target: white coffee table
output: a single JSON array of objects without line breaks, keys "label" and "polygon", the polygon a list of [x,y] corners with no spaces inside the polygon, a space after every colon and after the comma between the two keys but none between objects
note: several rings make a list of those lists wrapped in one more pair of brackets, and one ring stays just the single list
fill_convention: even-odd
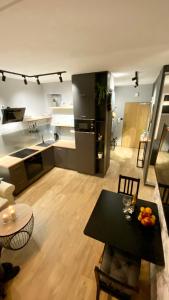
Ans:
[{"label": "white coffee table", "polygon": [[0,243],[1,247],[2,247],[13,250],[17,250],[23,248],[28,242],[32,234],[34,223],[34,219],[32,210],[30,206],[25,204],[15,204],[14,207],[15,207],[16,215],[16,219],[15,221],[11,221],[5,224],[3,222],[2,217],[4,213],[8,213],[8,208],[7,208],[0,212]]}]

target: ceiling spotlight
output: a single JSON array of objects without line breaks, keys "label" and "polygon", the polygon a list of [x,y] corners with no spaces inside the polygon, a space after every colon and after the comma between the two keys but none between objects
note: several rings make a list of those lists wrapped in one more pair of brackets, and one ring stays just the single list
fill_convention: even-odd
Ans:
[{"label": "ceiling spotlight", "polygon": [[36,77],[37,79],[37,84],[40,85],[40,81],[38,76]]},{"label": "ceiling spotlight", "polygon": [[60,82],[63,82],[62,73],[60,72],[56,73],[60,76],[59,77]]},{"label": "ceiling spotlight", "polygon": [[135,81],[135,85],[134,86],[135,88],[138,87],[139,83],[138,82],[138,71],[135,72],[135,77],[132,78],[132,81]]},{"label": "ceiling spotlight", "polygon": [[2,81],[5,82],[6,78],[6,76],[5,76],[3,71],[1,72],[2,74]]},{"label": "ceiling spotlight", "polygon": [[28,83],[25,75],[21,76],[24,78],[24,84],[27,85]]}]

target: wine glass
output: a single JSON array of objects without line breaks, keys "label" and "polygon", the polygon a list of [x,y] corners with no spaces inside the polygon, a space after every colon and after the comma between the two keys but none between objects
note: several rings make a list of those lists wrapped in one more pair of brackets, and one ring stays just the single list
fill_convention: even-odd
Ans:
[{"label": "wine glass", "polygon": [[124,208],[123,206],[123,211],[125,214],[129,212],[129,209],[131,205],[131,197],[130,196],[126,196],[126,194],[123,198],[123,202]]}]

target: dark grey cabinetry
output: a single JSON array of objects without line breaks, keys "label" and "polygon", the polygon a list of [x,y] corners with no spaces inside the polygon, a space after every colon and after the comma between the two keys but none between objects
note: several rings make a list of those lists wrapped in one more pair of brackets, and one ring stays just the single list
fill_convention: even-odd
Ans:
[{"label": "dark grey cabinetry", "polygon": [[96,150],[95,145],[96,147],[96,137],[95,133],[81,132],[75,132],[76,143],[77,151],[76,149],[77,157],[76,155],[77,163],[77,171],[88,174],[93,175],[95,174],[96,164],[95,154]]},{"label": "dark grey cabinetry", "polygon": [[87,74],[83,74],[73,75],[72,78],[73,100],[74,106],[74,118],[77,119],[95,119],[95,74],[93,73],[88,73]]},{"label": "dark grey cabinetry", "polygon": [[27,187],[29,183],[28,182],[26,174],[25,167],[23,162],[21,162],[9,168],[9,170],[10,182],[15,185],[15,190],[14,194],[17,194]]},{"label": "dark grey cabinetry", "polygon": [[27,187],[29,183],[28,182],[25,169],[24,162],[20,162],[20,163],[14,165],[8,168],[0,166],[0,175],[4,180],[5,181],[15,185],[15,189],[14,193],[15,195],[22,191],[23,189]]},{"label": "dark grey cabinetry", "polygon": [[1,165],[0,170],[0,176],[4,178],[4,181],[8,182],[15,185],[15,189],[14,194],[16,195],[23,190],[32,183],[45,173],[54,167],[54,152],[53,147],[49,147],[51,148],[46,149],[40,153],[42,157],[42,166],[41,170],[32,177],[30,179],[28,172],[28,170],[29,160],[34,157],[40,154],[36,154],[32,156],[27,158],[19,163],[16,164],[8,168],[2,167]]},{"label": "dark grey cabinetry", "polygon": [[64,148],[58,147],[54,147],[54,154],[55,166],[58,167],[68,169],[76,170],[76,150],[74,149]]},{"label": "dark grey cabinetry", "polygon": [[42,152],[42,158],[43,166],[43,170],[46,172],[53,168],[54,166],[54,152],[53,147],[47,149],[43,151]]},{"label": "dark grey cabinetry", "polygon": [[85,127],[75,126],[75,137],[77,150],[77,171],[84,173],[91,174],[95,174],[99,176],[104,176],[106,173],[109,166],[110,160],[110,152],[111,130],[112,117],[111,116],[111,102],[110,79],[110,74],[109,71],[72,75],[73,90],[74,112],[75,124],[80,121],[77,119],[91,119],[95,120],[95,127],[93,130],[93,137],[91,134],[91,130],[88,130],[88,124],[86,123],[86,130],[84,130]]}]

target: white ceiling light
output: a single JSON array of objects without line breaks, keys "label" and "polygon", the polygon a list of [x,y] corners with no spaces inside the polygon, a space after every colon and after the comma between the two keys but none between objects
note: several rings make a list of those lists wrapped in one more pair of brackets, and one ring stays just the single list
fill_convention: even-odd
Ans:
[{"label": "white ceiling light", "polygon": [[112,73],[115,78],[119,78],[129,76],[129,73],[125,73],[115,72],[116,73]]}]

